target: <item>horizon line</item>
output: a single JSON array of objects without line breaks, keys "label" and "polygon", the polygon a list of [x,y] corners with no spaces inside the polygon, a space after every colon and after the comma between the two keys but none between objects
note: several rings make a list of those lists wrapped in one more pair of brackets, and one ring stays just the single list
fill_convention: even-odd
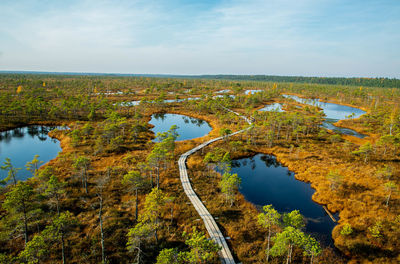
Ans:
[{"label": "horizon line", "polygon": [[18,70],[0,70],[0,74],[39,74],[46,75],[44,74],[55,75],[77,75],[86,76],[84,75],[103,76],[112,75],[119,76],[134,76],[138,77],[142,76],[147,77],[194,77],[217,76],[257,76],[280,77],[295,77],[318,78],[334,78],[357,79],[385,79],[400,80],[395,77],[386,77],[378,76],[374,77],[356,76],[349,77],[341,76],[324,76],[308,75],[287,75],[265,74],[229,74],[225,73],[211,74],[179,74],[157,73],[127,73],[105,72],[80,72],[58,71],[40,71]]}]

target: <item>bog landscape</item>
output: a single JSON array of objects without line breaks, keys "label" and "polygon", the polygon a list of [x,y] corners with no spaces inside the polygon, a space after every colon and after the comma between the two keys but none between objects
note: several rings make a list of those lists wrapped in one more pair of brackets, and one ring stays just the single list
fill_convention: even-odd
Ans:
[{"label": "bog landscape", "polygon": [[[388,79],[301,78],[267,77],[205,76],[201,78],[173,78],[31,74],[1,74],[0,79],[1,128],[0,151],[2,175],[0,237],[2,263],[132,263],[238,263],[310,263],[396,263],[399,259],[400,216],[399,171],[400,132],[399,91],[400,81]],[[215,139],[207,145],[200,144]],[[228,252],[224,252],[224,242]]]},{"label": "bog landscape", "polygon": [[28,0],[0,0],[0,264],[154,264],[400,264],[400,0],[301,0],[170,0],[80,0],[58,1]]}]

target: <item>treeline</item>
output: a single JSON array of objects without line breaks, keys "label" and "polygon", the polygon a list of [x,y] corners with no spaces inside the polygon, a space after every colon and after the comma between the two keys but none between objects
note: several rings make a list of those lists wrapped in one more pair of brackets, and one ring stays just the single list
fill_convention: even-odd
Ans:
[{"label": "treeline", "polygon": [[381,87],[400,88],[400,80],[393,78],[362,78],[326,77],[314,77],[292,76],[286,76],[264,75],[201,75],[194,78],[200,78],[211,79],[224,80],[247,81],[279,82],[302,83],[324,84],[337,85],[363,86],[370,87]]}]

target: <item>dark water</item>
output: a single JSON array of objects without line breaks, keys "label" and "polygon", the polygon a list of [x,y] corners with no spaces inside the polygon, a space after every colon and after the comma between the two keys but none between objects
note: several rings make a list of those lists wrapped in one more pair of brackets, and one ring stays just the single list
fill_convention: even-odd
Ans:
[{"label": "dark water", "polygon": [[240,191],[248,201],[256,205],[262,206],[272,204],[280,213],[287,212],[294,210],[299,210],[306,220],[306,232],[311,234],[320,240],[324,245],[332,245],[331,233],[335,224],[326,213],[322,206],[312,201],[311,197],[314,191],[309,184],[295,179],[293,172],[289,171],[287,167],[283,167],[276,159],[273,155],[258,154],[252,157],[234,160],[232,164],[232,173],[237,173],[241,179],[241,184]]},{"label": "dark water", "polygon": [[366,113],[366,112],[360,109],[352,107],[331,103],[322,102],[318,99],[307,99],[301,98],[297,96],[291,95],[283,95],[284,97],[293,99],[300,103],[312,105],[322,108],[326,116],[325,122],[323,123],[323,127],[348,135],[352,135],[360,138],[364,138],[366,136],[355,131],[350,129],[337,127],[332,124],[338,121],[350,118],[349,116],[353,114],[353,118],[357,118]]},{"label": "dark water", "polygon": [[[17,175],[19,180],[25,180],[32,176],[30,172],[26,170],[25,165],[33,159],[35,154],[39,155],[39,160],[45,163],[56,157],[61,148],[58,140],[49,137],[47,133],[56,128],[57,127],[41,126],[31,126],[14,129],[0,133],[0,162],[2,166],[6,158],[10,158],[13,166],[18,168],[22,168]],[[4,179],[7,175],[6,171],[0,170],[0,179]]]},{"label": "dark water", "polygon": [[208,134],[212,129],[210,125],[206,121],[199,119],[177,114],[154,114],[151,119],[149,123],[153,125],[152,131],[156,134],[159,132],[165,132],[169,130],[172,125],[178,125],[178,131],[179,136],[177,140],[186,140],[204,136]]}]

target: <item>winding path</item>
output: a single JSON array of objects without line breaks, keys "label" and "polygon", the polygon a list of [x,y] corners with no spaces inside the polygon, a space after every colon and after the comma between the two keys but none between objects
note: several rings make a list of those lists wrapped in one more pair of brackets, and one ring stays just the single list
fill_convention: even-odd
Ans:
[{"label": "winding path", "polygon": [[[219,228],[213,217],[196,194],[193,189],[190,182],[187,171],[186,165],[186,161],[187,157],[206,146],[216,141],[223,139],[225,137],[218,137],[205,142],[198,146],[181,155],[178,161],[178,163],[180,174],[180,178],[184,191],[199,214],[203,221],[211,239],[213,239],[221,248],[219,253],[221,260],[222,264],[235,264],[234,259],[226,242],[225,238]],[[223,107],[226,110],[233,113],[242,118],[249,124],[252,122],[247,118],[227,108]],[[227,136],[232,136],[245,131],[250,128],[247,128],[233,133]]]}]

